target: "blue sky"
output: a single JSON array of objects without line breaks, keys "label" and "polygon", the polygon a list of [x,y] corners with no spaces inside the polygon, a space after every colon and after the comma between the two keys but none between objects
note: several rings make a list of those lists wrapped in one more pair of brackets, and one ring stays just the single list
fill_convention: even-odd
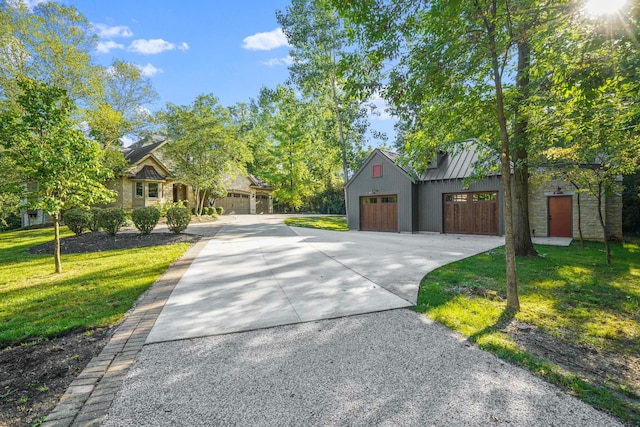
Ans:
[{"label": "blue sky", "polygon": [[[288,46],[276,20],[275,11],[286,9],[289,0],[180,1],[162,0],[58,0],[62,3],[75,6],[93,25],[99,38],[98,49],[95,53],[97,63],[108,66],[114,57],[136,64],[149,76],[161,99],[150,109],[157,110],[168,102],[183,105],[190,103],[200,94],[213,94],[226,106],[256,98],[262,86],[273,87],[287,80]],[[392,134],[393,120],[371,117],[371,128]]]}]

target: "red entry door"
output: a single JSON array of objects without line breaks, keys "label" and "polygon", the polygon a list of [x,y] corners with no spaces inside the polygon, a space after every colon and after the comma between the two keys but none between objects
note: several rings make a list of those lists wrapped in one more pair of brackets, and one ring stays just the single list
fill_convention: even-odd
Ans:
[{"label": "red entry door", "polygon": [[554,196],[548,198],[548,213],[549,237],[573,237],[572,220],[572,196]]}]

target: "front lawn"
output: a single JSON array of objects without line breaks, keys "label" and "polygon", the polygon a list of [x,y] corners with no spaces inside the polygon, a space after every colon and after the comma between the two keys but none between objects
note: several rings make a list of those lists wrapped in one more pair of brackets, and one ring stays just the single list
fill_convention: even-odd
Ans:
[{"label": "front lawn", "polygon": [[291,226],[311,228],[339,231],[348,231],[347,221],[344,217],[336,216],[320,216],[316,217],[296,217],[286,218],[284,222],[286,225]]},{"label": "front lawn", "polygon": [[583,249],[575,241],[570,247],[536,246],[541,256],[536,259],[519,259],[517,265],[521,311],[512,318],[505,310],[505,264],[503,247],[443,267],[427,275],[421,282],[417,310],[465,335],[480,347],[512,362],[528,368],[535,374],[563,387],[592,405],[610,411],[628,422],[640,424],[640,244],[612,244],[613,265],[606,265],[603,244],[588,241]]},{"label": "front lawn", "polygon": [[[0,233],[0,348],[27,340],[34,340],[61,335],[76,329],[88,329],[112,325],[123,317],[140,295],[150,287],[169,266],[183,254],[190,245],[186,243],[124,250],[110,250],[99,252],[62,255],[63,274],[54,274],[53,256],[49,255],[33,255],[26,251],[31,247],[52,240],[54,232],[50,229],[37,229]],[[71,236],[65,226],[62,230],[62,236]]]}]

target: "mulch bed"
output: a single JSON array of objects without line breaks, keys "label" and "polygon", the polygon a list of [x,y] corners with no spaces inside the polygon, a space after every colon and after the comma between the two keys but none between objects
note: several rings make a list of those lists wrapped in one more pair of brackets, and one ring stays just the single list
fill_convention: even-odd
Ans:
[{"label": "mulch bed", "polygon": [[[92,358],[100,353],[112,334],[112,327],[86,331],[74,331],[63,336],[41,340],[33,340],[0,350],[0,427],[9,426],[31,426],[40,422],[53,410],[70,384],[82,371]],[[113,237],[103,232],[94,232],[76,236],[61,238],[61,253],[82,253],[121,249],[128,249],[186,242],[195,244],[202,236],[168,233],[153,233],[143,236],[138,233],[122,232]],[[53,254],[53,241],[33,247],[28,251],[34,254]]]},{"label": "mulch bed", "polygon": [[[164,233],[153,233],[146,235],[142,235],[138,233],[122,233],[112,236],[105,232],[93,232],[76,236],[68,237],[61,239],[61,253],[83,253],[122,249],[129,249],[179,243],[196,243],[202,236],[186,234]],[[29,252],[33,254],[53,254],[54,242],[53,241],[29,248]]]}]

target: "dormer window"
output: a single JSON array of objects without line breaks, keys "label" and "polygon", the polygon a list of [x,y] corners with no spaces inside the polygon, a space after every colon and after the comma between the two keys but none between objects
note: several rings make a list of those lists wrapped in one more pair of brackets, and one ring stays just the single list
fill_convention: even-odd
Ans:
[{"label": "dormer window", "polygon": [[372,170],[372,176],[373,178],[377,178],[382,177],[382,165],[380,164],[376,164],[378,165],[373,165]]}]

